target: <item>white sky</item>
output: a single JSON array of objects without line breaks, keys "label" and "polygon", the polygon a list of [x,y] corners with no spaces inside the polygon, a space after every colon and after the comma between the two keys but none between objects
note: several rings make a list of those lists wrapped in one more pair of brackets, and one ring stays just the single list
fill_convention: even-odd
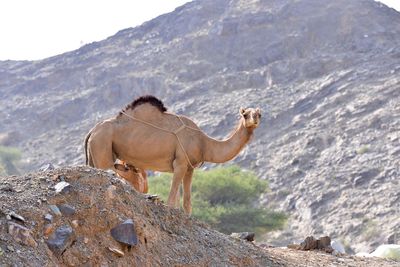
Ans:
[{"label": "white sky", "polygon": [[[0,0],[0,60],[34,60],[49,57],[79,48],[84,44],[105,39],[123,29],[137,26],[162,14],[170,12],[190,0]],[[380,0],[386,4],[400,11],[400,0]]]}]

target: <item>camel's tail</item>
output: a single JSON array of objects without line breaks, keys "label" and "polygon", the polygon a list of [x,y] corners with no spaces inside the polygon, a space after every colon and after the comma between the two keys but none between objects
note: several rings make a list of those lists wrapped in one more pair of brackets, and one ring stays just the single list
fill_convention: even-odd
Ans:
[{"label": "camel's tail", "polygon": [[88,149],[87,145],[88,147],[88,141],[92,133],[92,131],[88,131],[90,132],[86,135],[84,142],[84,146],[85,154],[86,165],[90,164],[89,163],[89,157],[88,153],[89,153]]}]

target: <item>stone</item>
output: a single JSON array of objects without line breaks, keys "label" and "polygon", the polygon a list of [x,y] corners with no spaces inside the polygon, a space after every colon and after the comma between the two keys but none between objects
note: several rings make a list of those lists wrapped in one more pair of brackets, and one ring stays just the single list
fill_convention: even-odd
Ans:
[{"label": "stone", "polygon": [[106,190],[105,195],[105,199],[107,204],[113,203],[111,202],[114,200],[116,196],[116,189],[117,189],[115,185],[110,185]]},{"label": "stone", "polygon": [[288,248],[291,248],[299,250],[315,250],[317,249],[322,250],[328,253],[332,253],[334,251],[331,246],[331,240],[329,236],[325,236],[320,238],[321,239],[316,239],[312,236],[309,236],[302,242],[298,245],[299,244],[294,244],[288,245]]},{"label": "stone", "polygon": [[39,169],[39,171],[45,171],[54,170],[55,168],[53,164],[51,163],[46,163],[42,165]]},{"label": "stone", "polygon": [[49,222],[52,222],[53,220],[53,216],[50,214],[46,214],[45,216],[44,214],[44,219]]},{"label": "stone", "polygon": [[158,195],[146,194],[145,193],[145,198],[150,201],[154,202],[155,204],[159,204],[163,202],[159,196]]},{"label": "stone", "polygon": [[390,244],[396,244],[398,240],[399,242],[400,240],[400,235],[399,235],[395,233],[394,233],[390,235],[389,235],[387,239],[387,243]]},{"label": "stone", "polygon": [[317,240],[317,249],[322,249],[329,248],[331,243],[331,240],[329,236],[324,236]]},{"label": "stone", "polygon": [[300,243],[300,249],[303,250],[312,250],[317,248],[317,242],[313,236],[308,236],[304,241]]},{"label": "stone", "polygon": [[55,232],[50,236],[46,243],[49,249],[58,257],[65,251],[68,246],[70,246],[73,241],[73,230],[70,226],[66,225],[64,225],[58,228],[57,228]]},{"label": "stone", "polygon": [[135,231],[134,226],[133,220],[129,219],[124,222],[116,226],[110,230],[111,236],[117,241],[126,245],[133,246],[137,245],[137,236]]},{"label": "stone", "polygon": [[33,247],[37,247],[37,243],[36,242],[31,235],[31,233],[29,229],[23,226],[13,222],[9,221],[8,224],[8,230],[9,234],[13,237],[14,240],[22,244],[27,245]]},{"label": "stone", "polygon": [[332,240],[331,245],[332,249],[338,253],[345,254],[345,249],[343,245],[340,241],[336,240]]},{"label": "stone", "polygon": [[76,212],[75,208],[67,204],[62,204],[57,206],[59,209],[62,215],[69,217],[74,215]]},{"label": "stone", "polygon": [[15,213],[16,212],[12,212],[8,215],[10,215],[11,219],[17,220],[18,221],[25,222],[24,216],[23,218],[22,216]]},{"label": "stone", "polygon": [[116,248],[108,247],[109,250],[115,254],[120,257],[123,257],[125,255],[124,252]]},{"label": "stone", "polygon": [[53,232],[54,226],[53,224],[47,224],[44,226],[43,233],[46,237],[48,236]]},{"label": "stone", "polygon": [[62,181],[58,183],[54,186],[56,193],[66,193],[70,191],[71,187],[71,186],[68,182]]},{"label": "stone", "polygon": [[289,248],[292,249],[300,250],[301,248],[299,244],[290,244],[286,246]]},{"label": "stone", "polygon": [[79,221],[78,220],[74,220],[71,222],[73,227],[75,228],[79,227]]},{"label": "stone", "polygon": [[254,241],[255,233],[253,232],[243,232],[239,233],[232,233],[231,236],[235,238],[246,240],[252,242],[250,241]]},{"label": "stone", "polygon": [[50,210],[56,215],[58,216],[62,216],[62,214],[58,207],[55,205],[49,205]]}]

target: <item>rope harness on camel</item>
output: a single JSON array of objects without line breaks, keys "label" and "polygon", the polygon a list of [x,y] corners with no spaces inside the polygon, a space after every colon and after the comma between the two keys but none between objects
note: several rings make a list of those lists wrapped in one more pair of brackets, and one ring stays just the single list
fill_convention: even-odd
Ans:
[{"label": "rope harness on camel", "polygon": [[191,127],[185,124],[180,116],[173,114],[172,115],[176,116],[180,121],[182,125],[176,130],[174,131],[168,130],[161,127],[155,125],[146,121],[136,118],[128,114],[124,111],[121,111],[121,113],[125,115],[131,119],[147,125],[152,127],[163,131],[171,134],[175,135],[180,146],[183,151],[187,161],[189,164],[193,169],[195,168],[191,162],[187,153],[182,143],[177,134],[182,130],[186,128],[189,129],[196,131],[201,132],[201,130]]}]

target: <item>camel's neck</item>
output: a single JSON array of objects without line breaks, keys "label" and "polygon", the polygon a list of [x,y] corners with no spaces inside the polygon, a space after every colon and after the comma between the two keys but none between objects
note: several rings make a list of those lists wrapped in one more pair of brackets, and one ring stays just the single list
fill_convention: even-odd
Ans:
[{"label": "camel's neck", "polygon": [[245,145],[250,139],[253,133],[253,129],[248,129],[243,125],[243,121],[241,120],[238,126],[232,135],[228,139],[221,141],[219,141],[209,137],[206,137],[205,143],[204,160],[205,162],[222,163],[228,161],[232,159],[242,150]]}]

